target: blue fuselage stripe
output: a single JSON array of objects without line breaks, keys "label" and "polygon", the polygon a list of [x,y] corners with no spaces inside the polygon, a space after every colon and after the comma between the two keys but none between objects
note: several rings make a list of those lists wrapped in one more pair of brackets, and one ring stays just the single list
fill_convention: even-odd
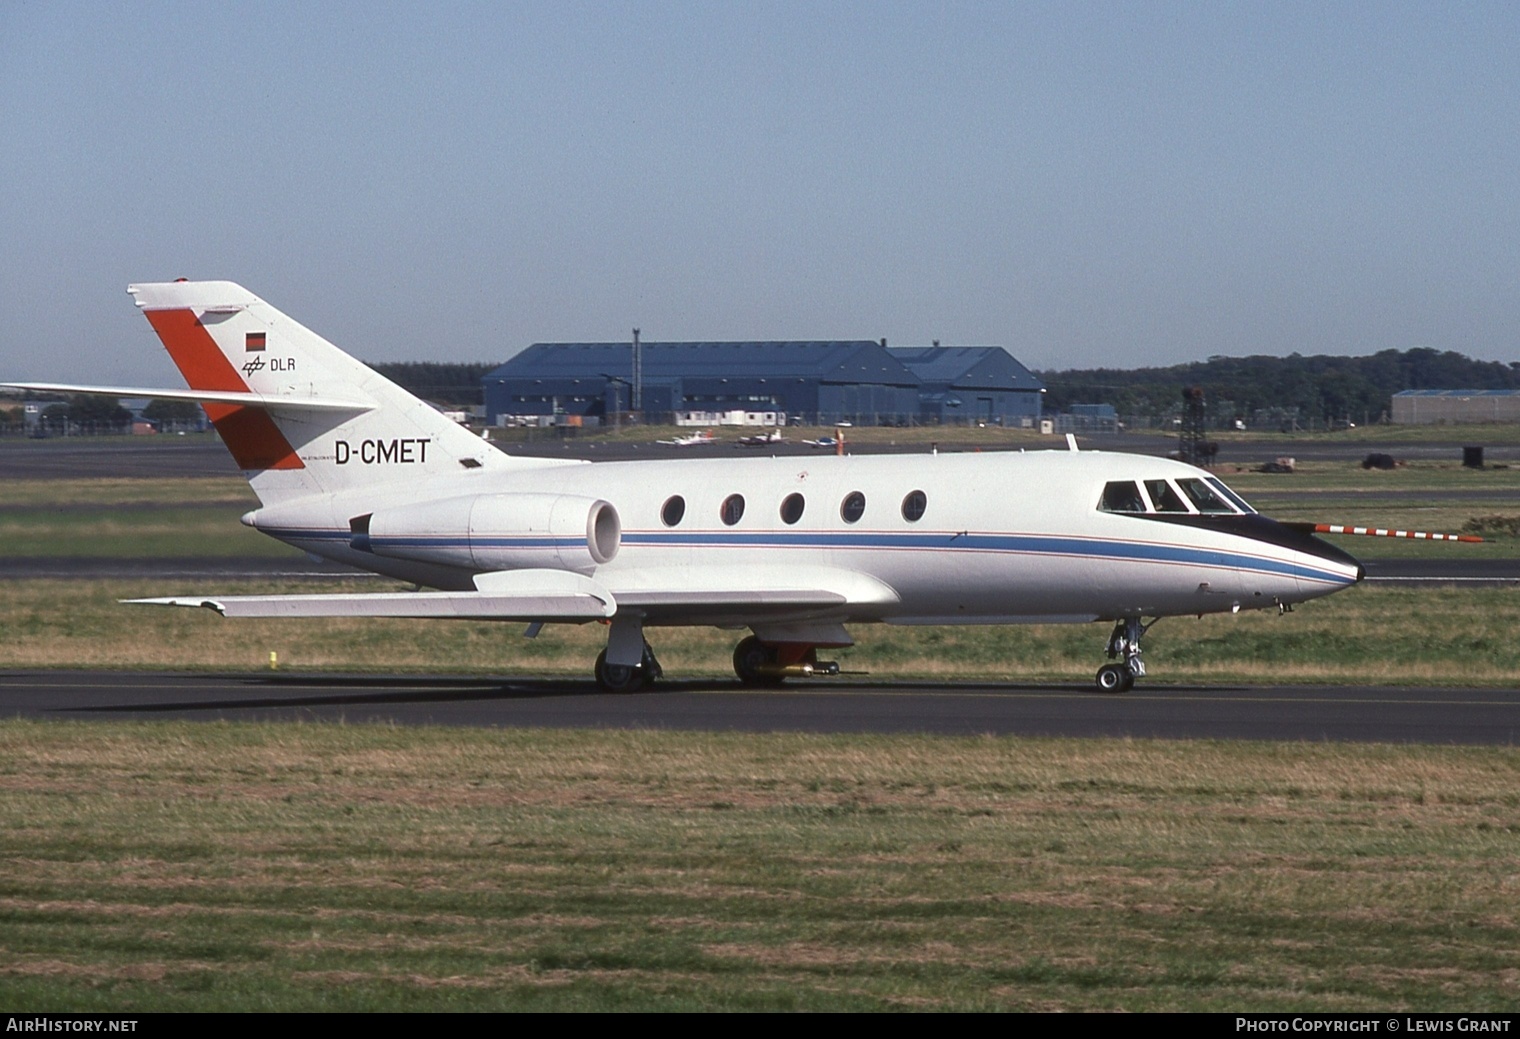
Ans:
[{"label": "blue fuselage stripe", "polygon": [[[969,532],[899,533],[855,531],[825,532],[818,531],[754,532],[726,531],[685,532],[663,531],[624,531],[621,543],[626,547],[670,549],[680,548],[876,550],[959,553],[976,552],[1012,555],[1052,555],[1109,560],[1231,568],[1342,585],[1356,583],[1353,574],[1231,550],[1071,536]],[[472,537],[441,535],[422,537],[370,537],[369,545],[393,550],[574,549],[585,546],[585,538],[540,535]],[[353,536],[348,530],[292,529],[267,530],[283,539],[348,543]]]}]

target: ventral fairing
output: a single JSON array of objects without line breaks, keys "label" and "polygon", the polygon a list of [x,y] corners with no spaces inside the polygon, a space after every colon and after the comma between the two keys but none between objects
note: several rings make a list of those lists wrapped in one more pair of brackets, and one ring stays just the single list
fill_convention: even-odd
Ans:
[{"label": "ventral fairing", "polygon": [[748,684],[838,672],[818,651],[853,644],[846,625],[989,624],[1107,622],[1113,625],[1097,686],[1118,693],[1145,674],[1140,637],[1160,617],[1288,607],[1356,584],[1363,572],[1355,559],[1305,530],[1264,518],[1209,472],[1163,458],[1073,450],[876,456],[740,457],[597,463],[535,459],[504,454],[235,283],[178,281],[128,288],[190,387],[186,390],[20,384],[29,388],[191,400],[201,402],[261,502],[242,522],[306,552],[419,585],[418,592],[141,599],[141,603],[209,607],[229,617],[407,617],[523,621],[532,635],[544,624],[607,621],[608,640],[594,667],[599,685],[616,692],[644,687],[661,674],[650,640],[660,627],[690,624],[749,631],[734,651],[735,673]]}]

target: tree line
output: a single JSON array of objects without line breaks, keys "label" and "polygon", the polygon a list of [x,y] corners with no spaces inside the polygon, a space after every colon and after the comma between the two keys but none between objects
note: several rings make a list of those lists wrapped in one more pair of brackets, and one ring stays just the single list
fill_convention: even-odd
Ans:
[{"label": "tree line", "polygon": [[[1066,412],[1075,403],[1110,403],[1122,415],[1165,419],[1181,414],[1183,388],[1201,387],[1213,419],[1258,418],[1264,412],[1323,422],[1376,420],[1389,409],[1391,395],[1406,389],[1520,389],[1520,363],[1478,361],[1453,351],[1416,348],[1408,350],[1387,350],[1361,357],[1314,355],[1224,357],[1167,367],[1077,369],[1037,372],[1047,389],[1044,407],[1048,413]],[[381,362],[370,366],[418,397],[440,404],[475,405],[484,401],[481,379],[498,365],[493,363]],[[106,427],[130,423],[130,416],[112,400],[78,396],[65,405],[51,405],[47,418]],[[194,421],[200,412],[194,404],[155,400],[146,417],[161,421]]]},{"label": "tree line", "polygon": [[1281,412],[1325,422],[1376,420],[1389,410],[1392,394],[1411,389],[1520,389],[1520,363],[1480,362],[1453,351],[1416,348],[1403,351],[1389,349],[1363,357],[1291,354],[1287,356],[1211,357],[1205,361],[1159,368],[1045,371],[1037,373],[1047,388],[1045,410],[1059,413],[1078,403],[1110,403],[1122,415],[1168,417],[1181,413],[1183,388],[1198,387],[1204,391],[1210,413],[1220,419],[1227,405],[1235,417],[1248,418],[1263,412]]},{"label": "tree line", "polygon": [[[1169,367],[1048,371],[1037,373],[1047,387],[1045,410],[1059,413],[1078,403],[1112,403],[1120,414],[1166,418],[1180,414],[1183,388],[1202,387],[1210,414],[1217,418],[1250,417],[1266,410],[1323,422],[1375,420],[1389,409],[1392,394],[1408,389],[1520,389],[1520,363],[1478,361],[1453,351],[1416,348],[1402,351],[1392,349],[1361,357],[1314,355],[1223,357]],[[498,365],[491,363],[406,362],[372,364],[375,370],[418,396],[436,403],[467,405],[483,403],[481,379]]]},{"label": "tree line", "polygon": [[368,363],[370,367],[414,395],[437,404],[478,405],[484,402],[482,378],[497,367],[500,363],[381,362]]}]

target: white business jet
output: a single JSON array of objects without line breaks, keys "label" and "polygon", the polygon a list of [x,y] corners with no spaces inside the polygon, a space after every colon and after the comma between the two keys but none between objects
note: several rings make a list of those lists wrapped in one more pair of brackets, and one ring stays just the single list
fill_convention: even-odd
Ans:
[{"label": "white business jet", "polygon": [[708,445],[717,443],[717,439],[710,430],[702,430],[695,433],[666,440],[657,440],[656,443],[662,445],[685,447]]},{"label": "white business jet", "polygon": [[229,617],[409,617],[527,622],[530,636],[546,623],[608,622],[608,641],[595,666],[596,682],[612,692],[640,689],[661,675],[645,629],[680,624],[750,631],[734,651],[734,670],[745,684],[838,673],[817,651],[852,645],[847,623],[914,625],[1111,622],[1107,664],[1096,673],[1099,690],[1121,693],[1143,674],[1141,636],[1159,617],[1289,607],[1352,585],[1364,575],[1356,559],[1305,531],[1263,517],[1211,473],[1175,461],[1119,453],[1063,451],[586,463],[512,456],[501,452],[234,283],[177,281],[128,287],[185,378],[189,390],[20,383],[26,389],[200,401],[262,504],[241,521],[299,549],[430,589],[407,593],[271,595],[147,599],[148,604],[207,607]]}]

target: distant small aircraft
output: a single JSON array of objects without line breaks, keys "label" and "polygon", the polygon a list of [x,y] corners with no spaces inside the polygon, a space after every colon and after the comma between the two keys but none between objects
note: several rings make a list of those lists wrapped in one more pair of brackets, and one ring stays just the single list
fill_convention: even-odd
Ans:
[{"label": "distant small aircraft", "polygon": [[778,426],[767,433],[744,436],[740,437],[737,442],[739,446],[754,447],[786,442]]},{"label": "distant small aircraft", "polygon": [[667,440],[660,440],[656,442],[664,445],[684,447],[717,443],[716,439],[710,430],[704,430],[685,436],[680,436]]},{"label": "distant small aircraft", "polygon": [[[1266,519],[1210,472],[1163,458],[1070,450],[807,458],[764,457],[593,463],[506,455],[234,283],[181,281],[128,287],[191,388],[161,389],[12,383],[24,389],[200,401],[262,504],[241,519],[246,525],[311,553],[431,589],[417,592],[167,597],[138,603],[209,608],[228,617],[389,617],[524,621],[531,637],[546,623],[608,622],[608,639],[593,672],[603,689],[638,690],[661,675],[645,632],[663,626],[692,625],[751,630],[734,651],[734,670],[745,684],[839,672],[817,650],[852,645],[846,623],[912,625],[1107,622],[1113,625],[1097,687],[1121,693],[1143,674],[1141,637],[1160,617],[1289,607],[1349,587],[1364,576],[1357,560],[1302,528]],[[679,442],[712,442],[705,432]]]}]

